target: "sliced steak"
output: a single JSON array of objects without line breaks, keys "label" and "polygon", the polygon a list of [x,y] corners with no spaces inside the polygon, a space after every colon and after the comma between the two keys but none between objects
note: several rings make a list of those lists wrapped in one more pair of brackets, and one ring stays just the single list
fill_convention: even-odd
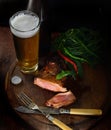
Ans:
[{"label": "sliced steak", "polygon": [[35,77],[34,84],[36,85],[44,89],[45,89],[55,92],[65,92],[68,90],[62,86],[61,81],[60,83],[56,82],[53,81],[53,82],[47,79],[45,79],[37,77],[36,79]]},{"label": "sliced steak", "polygon": [[59,93],[57,94],[46,102],[46,106],[54,107],[55,108],[59,108],[63,106],[66,106],[72,103],[76,100],[76,98],[73,93],[69,90],[69,91],[63,93]]}]

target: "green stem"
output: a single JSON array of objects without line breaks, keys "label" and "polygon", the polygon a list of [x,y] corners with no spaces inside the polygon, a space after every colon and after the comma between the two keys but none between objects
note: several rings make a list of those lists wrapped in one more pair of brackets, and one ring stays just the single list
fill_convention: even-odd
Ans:
[{"label": "green stem", "polygon": [[64,46],[64,51],[67,55],[76,60],[78,60],[84,62],[88,62],[86,59],[77,57],[68,52],[68,51]]}]

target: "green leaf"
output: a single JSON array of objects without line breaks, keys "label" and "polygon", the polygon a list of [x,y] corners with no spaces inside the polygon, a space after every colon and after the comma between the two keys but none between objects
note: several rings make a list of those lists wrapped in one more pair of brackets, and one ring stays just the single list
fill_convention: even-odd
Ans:
[{"label": "green leaf", "polygon": [[62,70],[61,72],[56,75],[56,79],[59,80],[63,78],[64,77],[71,75],[71,71],[68,70],[64,71],[66,70]]}]

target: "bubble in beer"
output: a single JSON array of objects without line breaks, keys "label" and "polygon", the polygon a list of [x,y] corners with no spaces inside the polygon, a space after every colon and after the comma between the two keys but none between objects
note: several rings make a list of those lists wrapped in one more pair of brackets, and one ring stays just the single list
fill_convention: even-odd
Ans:
[{"label": "bubble in beer", "polygon": [[39,29],[39,17],[32,14],[34,13],[30,12],[32,13],[26,13],[23,12],[19,13],[20,14],[14,16],[14,17],[10,19],[11,29],[12,33],[16,36],[22,38],[26,38],[31,37],[36,34],[36,33]]}]

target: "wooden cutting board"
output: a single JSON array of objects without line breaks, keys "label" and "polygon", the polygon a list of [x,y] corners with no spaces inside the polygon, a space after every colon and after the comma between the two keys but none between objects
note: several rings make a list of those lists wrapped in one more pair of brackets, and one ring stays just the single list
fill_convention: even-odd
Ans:
[{"label": "wooden cutting board", "polygon": [[[104,67],[100,66],[95,67],[97,68],[92,68],[86,64],[84,66],[83,64],[84,72],[84,76],[82,80],[71,82],[67,84],[70,85],[73,92],[76,96],[78,100],[74,103],[66,107],[67,108],[99,108],[103,110],[103,114],[104,115],[95,117],[90,116],[64,115],[66,114],[60,115],[54,115],[54,117],[55,117],[62,121],[71,127],[75,130],[86,130],[93,126],[94,124],[104,116],[108,109],[110,104],[109,98],[110,94],[109,87],[108,82],[109,84],[107,72],[105,71]],[[24,92],[29,96],[39,105],[44,106],[46,101],[56,94],[47,90],[45,90],[34,85],[33,82],[35,76],[33,75],[23,74],[20,70],[18,66],[16,66],[16,62],[10,66],[10,68],[8,72],[7,72],[5,88],[7,96],[7,97],[12,108],[14,110],[15,107],[22,105],[20,101],[18,100],[17,95],[18,94],[23,91]],[[57,127],[47,120],[44,116],[35,114],[26,114],[15,111],[18,115],[36,130],[58,130],[58,127]],[[16,75],[22,77],[22,83],[18,85],[13,85],[11,82],[11,78]]]}]

